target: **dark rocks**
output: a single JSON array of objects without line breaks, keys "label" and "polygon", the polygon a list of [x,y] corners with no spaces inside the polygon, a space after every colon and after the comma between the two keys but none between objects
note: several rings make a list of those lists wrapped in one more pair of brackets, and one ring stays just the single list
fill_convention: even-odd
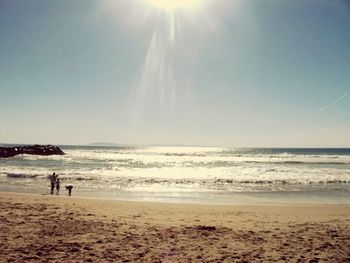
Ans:
[{"label": "dark rocks", "polygon": [[7,158],[15,156],[19,154],[23,154],[42,155],[63,155],[65,154],[59,147],[51,145],[35,145],[31,146],[27,146],[7,147],[0,147],[0,158]]}]

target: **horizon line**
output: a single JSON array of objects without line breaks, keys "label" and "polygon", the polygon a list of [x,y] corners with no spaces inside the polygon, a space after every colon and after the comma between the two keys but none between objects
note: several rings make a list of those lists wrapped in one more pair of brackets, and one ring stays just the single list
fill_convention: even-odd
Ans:
[{"label": "horizon line", "polygon": [[97,143],[75,144],[65,144],[57,143],[59,144],[46,143],[42,144],[38,143],[0,143],[0,148],[2,144],[3,145],[11,145],[15,146],[24,145],[24,146],[31,145],[54,145],[63,147],[66,146],[96,147],[111,147],[109,148],[118,147],[197,147],[220,148],[253,149],[350,149],[350,146],[325,146],[327,147],[319,146],[314,146],[310,147],[304,146],[228,146],[206,145],[201,145],[193,144],[195,145],[187,144],[130,144],[108,143],[104,143],[107,145],[98,145]]}]

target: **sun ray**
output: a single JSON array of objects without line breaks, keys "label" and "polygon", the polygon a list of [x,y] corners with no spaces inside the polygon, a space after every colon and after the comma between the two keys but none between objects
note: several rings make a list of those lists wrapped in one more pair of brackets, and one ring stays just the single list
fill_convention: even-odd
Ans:
[{"label": "sun ray", "polygon": [[174,11],[178,9],[191,9],[195,8],[199,5],[200,1],[201,0],[146,0],[149,4],[159,9],[167,11]]},{"label": "sun ray", "polygon": [[[127,0],[104,0],[106,11],[112,14],[125,31],[135,34],[144,49],[145,55],[136,72],[134,80],[130,87],[129,106],[131,115],[130,126],[137,125],[141,119],[146,118],[153,120],[154,125],[162,125],[165,117],[175,113],[176,111],[191,107],[191,93],[194,86],[190,73],[193,67],[205,50],[223,30],[223,25],[221,21],[224,7],[215,0],[137,0],[133,1]],[[127,15],[121,10],[133,10]],[[234,0],[225,0],[226,5]]]}]

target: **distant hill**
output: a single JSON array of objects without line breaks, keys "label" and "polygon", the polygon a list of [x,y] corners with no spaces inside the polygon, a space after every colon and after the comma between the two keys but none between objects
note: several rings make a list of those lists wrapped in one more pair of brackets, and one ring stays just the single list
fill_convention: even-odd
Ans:
[{"label": "distant hill", "polygon": [[103,147],[108,146],[106,147],[110,146],[108,147],[118,146],[122,146],[122,144],[111,143],[107,142],[96,142],[88,144],[88,146],[101,146]]}]

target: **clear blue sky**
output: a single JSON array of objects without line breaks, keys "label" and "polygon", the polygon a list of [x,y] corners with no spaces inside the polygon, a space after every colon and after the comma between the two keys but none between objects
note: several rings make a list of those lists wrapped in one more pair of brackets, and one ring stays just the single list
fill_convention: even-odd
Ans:
[{"label": "clear blue sky", "polygon": [[350,1],[318,0],[293,1],[289,0],[193,0],[189,6],[176,6],[176,0],[170,0],[170,7],[161,0],[74,0],[49,1],[45,0],[0,0],[0,143],[29,143],[82,144],[94,142],[111,142],[127,144],[178,144],[232,146],[303,147],[350,147]]}]

